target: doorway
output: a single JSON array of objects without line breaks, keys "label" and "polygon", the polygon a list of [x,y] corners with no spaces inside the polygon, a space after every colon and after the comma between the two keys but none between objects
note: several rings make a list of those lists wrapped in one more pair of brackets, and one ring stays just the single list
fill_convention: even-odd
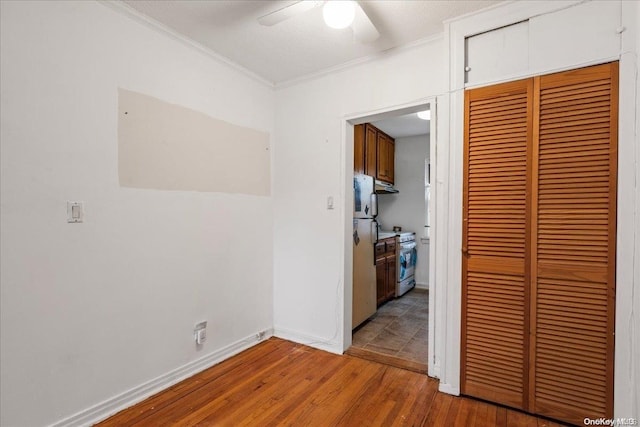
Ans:
[{"label": "doorway", "polygon": [[[434,190],[430,186],[435,173],[435,139],[436,105],[435,98],[411,106],[348,120],[346,130],[357,135],[344,138],[348,145],[355,142],[354,153],[355,162],[347,155],[346,175],[364,173],[376,178],[378,206],[378,237],[371,265],[376,271],[376,283],[371,285],[378,291],[377,310],[361,324],[355,324],[350,315],[345,315],[345,323],[351,323],[351,328],[345,326],[345,334],[351,333],[351,345],[345,349],[348,354],[424,373],[428,372],[429,356],[433,354],[433,343],[428,339],[432,336],[434,295],[437,291],[432,279],[435,275],[431,268],[433,255],[430,250],[434,243],[432,230]],[[381,300],[379,289],[390,276],[396,281],[409,267],[415,269],[415,279],[412,284]],[[384,153],[370,153],[380,145],[368,141],[359,148],[357,140],[364,135],[369,137],[372,132],[379,132],[386,139],[391,138],[391,156],[386,148]],[[401,247],[400,236],[413,234],[415,250],[412,257],[409,250],[397,251]],[[353,245],[354,234],[348,232],[346,245]],[[353,292],[344,301],[357,305]],[[427,111],[430,116],[420,120],[416,113]],[[346,194],[347,202],[353,201],[353,187]],[[375,168],[379,165],[385,168],[383,177]],[[357,164],[359,155],[369,167]],[[345,278],[345,283],[354,283],[355,277]],[[383,166],[392,156],[390,168]],[[353,275],[358,274],[354,263]],[[390,191],[383,187],[392,184]]]}]

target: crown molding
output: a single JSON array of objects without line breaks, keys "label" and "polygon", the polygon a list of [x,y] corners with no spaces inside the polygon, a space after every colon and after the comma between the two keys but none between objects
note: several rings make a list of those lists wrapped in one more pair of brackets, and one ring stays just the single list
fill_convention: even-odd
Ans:
[{"label": "crown molding", "polygon": [[444,33],[439,33],[403,45],[389,48],[372,54],[330,67],[305,75],[280,82],[275,83],[276,90],[294,86],[301,83],[318,79],[330,74],[346,70],[360,65],[378,60],[384,57],[387,57],[401,53],[405,51],[415,49],[443,38]]},{"label": "crown molding", "polygon": [[102,0],[97,2],[145,26],[178,42],[223,64],[263,85],[273,89],[275,85],[274,83],[221,55],[209,48],[179,33],[167,26],[148,16],[143,14],[120,0]]}]

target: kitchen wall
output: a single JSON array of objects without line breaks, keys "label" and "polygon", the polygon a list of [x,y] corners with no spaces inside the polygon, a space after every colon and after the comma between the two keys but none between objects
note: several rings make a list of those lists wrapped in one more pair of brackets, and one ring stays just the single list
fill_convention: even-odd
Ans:
[{"label": "kitchen wall", "polygon": [[428,288],[428,280],[429,244],[427,239],[420,240],[424,236],[425,226],[425,160],[429,159],[430,149],[429,134],[416,136],[397,138],[395,142],[395,172],[394,185],[400,192],[395,194],[383,194],[378,196],[379,204],[379,214],[378,218],[385,230],[391,230],[393,226],[401,226],[404,231],[414,231],[416,235],[416,240],[418,252],[418,261],[416,265],[416,286],[422,288]]},{"label": "kitchen wall", "polygon": [[[208,55],[97,2],[5,2],[1,4],[1,270],[1,426],[47,426],[78,413],[66,422],[85,425],[132,399],[136,399],[255,342],[255,333],[273,326],[273,206],[271,197],[207,192],[146,190],[120,187],[118,177],[118,87],[138,92],[241,126],[270,134],[273,142],[275,100],[272,88]],[[67,200],[85,201],[85,223],[67,224]],[[208,320],[207,342],[198,350],[193,339],[194,324]]]},{"label": "kitchen wall", "polygon": [[[274,149],[274,224],[275,234],[274,257],[274,326],[276,334],[338,353],[342,353],[345,338],[350,341],[351,330],[344,330],[344,310],[350,314],[351,270],[351,241],[345,237],[351,232],[353,143],[352,127],[345,124],[346,117],[361,117],[413,103],[424,103],[425,99],[444,91],[444,46],[440,37],[405,49],[383,53],[377,59],[277,89],[276,141]],[[327,196],[332,196],[336,202],[334,210],[326,210]]]}]

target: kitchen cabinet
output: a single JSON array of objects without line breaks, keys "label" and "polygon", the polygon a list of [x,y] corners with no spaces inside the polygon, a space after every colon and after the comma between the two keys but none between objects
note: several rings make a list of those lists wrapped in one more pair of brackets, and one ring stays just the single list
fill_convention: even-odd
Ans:
[{"label": "kitchen cabinet", "polygon": [[396,283],[396,245],[395,238],[393,237],[378,242],[375,247],[376,261],[376,273],[377,305],[379,306],[395,297]]},{"label": "kitchen cabinet", "polygon": [[394,166],[395,144],[394,140],[383,132],[378,131],[376,138],[377,154],[378,152],[377,161],[377,178],[382,181],[388,182],[392,184],[394,183]]},{"label": "kitchen cabinet", "polygon": [[365,144],[365,173],[369,175],[373,176],[377,178],[378,175],[377,170],[377,159],[378,155],[376,142],[377,128],[376,128],[370,124],[366,124],[364,133],[365,137],[364,146]]},{"label": "kitchen cabinet", "polygon": [[366,158],[365,142],[364,125],[355,125],[354,128],[354,173],[359,174],[366,174],[365,168]]},{"label": "kitchen cabinet", "polygon": [[385,289],[386,300],[390,300],[395,297],[396,289],[396,255],[394,250],[394,252],[386,256],[385,261],[387,268],[387,277]]},{"label": "kitchen cabinet", "polygon": [[394,166],[395,142],[393,138],[378,129],[369,123],[354,126],[354,172],[365,174],[372,176],[379,180],[393,184],[394,182]]}]

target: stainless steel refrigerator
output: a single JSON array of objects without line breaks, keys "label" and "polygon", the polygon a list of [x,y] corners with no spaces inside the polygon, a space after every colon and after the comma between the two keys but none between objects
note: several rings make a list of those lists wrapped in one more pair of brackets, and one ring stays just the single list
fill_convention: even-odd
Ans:
[{"label": "stainless steel refrigerator", "polygon": [[377,214],[377,198],[374,187],[374,177],[366,175],[356,174],[353,182],[354,190],[353,239],[353,295],[352,328],[356,327],[373,315],[376,311],[376,274],[374,250],[378,234],[378,225],[375,218]]}]

